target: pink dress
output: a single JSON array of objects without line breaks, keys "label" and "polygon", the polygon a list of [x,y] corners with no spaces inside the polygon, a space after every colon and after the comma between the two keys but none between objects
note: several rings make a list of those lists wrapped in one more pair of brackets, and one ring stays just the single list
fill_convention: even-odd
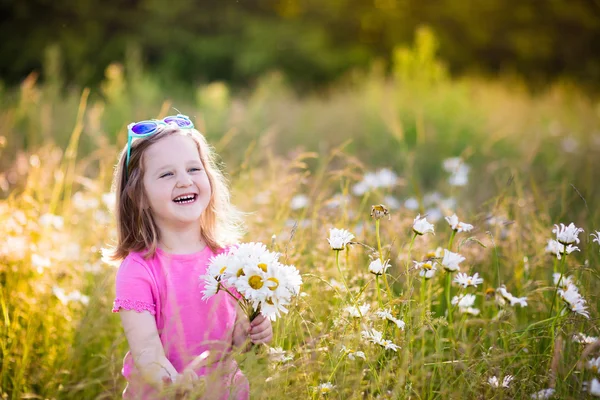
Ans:
[{"label": "pink dress", "polygon": [[[198,375],[207,377],[207,393],[211,398],[226,399],[249,399],[248,381],[238,368],[234,360],[226,356],[231,350],[233,329],[236,317],[235,300],[228,294],[221,291],[207,300],[202,299],[203,282],[198,278],[205,274],[209,260],[214,254],[208,246],[203,250],[193,254],[179,255],[169,254],[159,249],[151,259],[144,260],[143,253],[132,252],[123,261],[116,275],[116,297],[112,311],[117,313],[120,309],[150,312],[155,318],[158,331],[166,356],[180,374],[193,359],[207,350],[211,351],[211,356],[217,354],[225,356],[222,361],[210,367],[197,370]],[[122,372],[128,383],[123,394],[124,399],[156,399],[156,392],[142,382],[136,369],[130,351],[125,356]]]}]

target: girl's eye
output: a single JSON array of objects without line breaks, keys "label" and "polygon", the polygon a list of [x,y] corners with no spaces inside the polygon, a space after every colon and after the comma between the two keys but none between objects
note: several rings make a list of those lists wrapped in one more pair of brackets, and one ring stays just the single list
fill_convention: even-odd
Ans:
[{"label": "girl's eye", "polygon": [[172,175],[172,173],[170,172],[166,172],[168,173],[165,173],[161,175],[160,174],[160,178],[162,178]]},{"label": "girl's eye", "polygon": [[201,171],[201,168],[192,168],[191,167],[190,172],[194,172]]}]

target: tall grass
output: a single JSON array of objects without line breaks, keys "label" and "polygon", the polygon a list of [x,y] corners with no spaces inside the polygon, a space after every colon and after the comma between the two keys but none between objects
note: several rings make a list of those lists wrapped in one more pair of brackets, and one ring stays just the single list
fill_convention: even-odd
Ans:
[{"label": "tall grass", "polygon": [[[263,241],[282,253],[304,273],[304,293],[288,314],[276,323],[273,346],[281,347],[293,358],[283,363],[267,362],[265,353],[238,355],[257,398],[294,398],[524,398],[541,389],[554,387],[558,398],[583,398],[584,385],[594,374],[578,366],[584,347],[571,339],[574,333],[598,336],[598,247],[588,235],[598,227],[596,174],[600,149],[598,101],[563,83],[535,96],[524,91],[517,82],[450,79],[435,56],[435,38],[422,30],[413,48],[397,50],[391,78],[377,65],[369,73],[348,76],[326,94],[298,98],[278,74],[269,75],[245,94],[233,94],[225,84],[215,83],[192,90],[176,87],[177,100],[141,69],[134,53],[124,65],[109,66],[103,86],[91,91],[62,87],[58,69],[49,65],[47,73],[55,76],[41,85],[32,74],[16,91],[1,91],[0,227],[1,393],[5,398],[116,398],[122,389],[121,359],[128,347],[116,316],[110,313],[115,267],[101,261],[100,249],[113,241],[109,188],[115,158],[126,138],[124,127],[128,122],[171,113],[173,107],[192,116],[222,157],[231,179],[235,203],[249,212],[247,241]],[[446,306],[446,273],[440,270],[431,281],[422,281],[411,261],[422,261],[439,246],[465,255],[461,270],[482,275],[485,284],[474,290],[479,316],[469,316]],[[561,262],[544,251],[554,223],[572,221],[585,228],[580,249]],[[590,319],[569,312],[562,316],[563,303],[556,300],[552,273],[561,270],[574,277],[589,306]],[[412,237],[411,224],[417,213],[452,213],[475,225],[475,231],[454,236],[443,218],[436,223],[436,235]],[[353,187],[368,172],[389,167],[400,176],[395,185],[353,195]],[[450,186],[442,160],[458,156],[471,166],[467,186]],[[353,231],[358,242],[337,257],[325,241],[331,226]],[[485,291],[504,284],[511,293],[529,298],[525,308],[498,305]],[[389,289],[366,270],[372,256],[390,260]],[[360,332],[373,327],[401,348],[395,352],[364,341]],[[379,231],[369,215],[372,203],[390,207],[392,218],[379,220]],[[406,323],[404,330],[375,316],[382,304]],[[486,382],[490,375],[516,377],[509,389],[494,389]],[[351,317],[346,309],[356,303],[372,306],[362,318]],[[351,359],[343,348],[365,352],[365,359]],[[307,195],[308,205],[292,206],[296,195]],[[335,386],[328,394],[317,386],[328,382]],[[451,296],[464,291],[452,284]],[[343,286],[341,273],[348,284],[349,294]]]}]

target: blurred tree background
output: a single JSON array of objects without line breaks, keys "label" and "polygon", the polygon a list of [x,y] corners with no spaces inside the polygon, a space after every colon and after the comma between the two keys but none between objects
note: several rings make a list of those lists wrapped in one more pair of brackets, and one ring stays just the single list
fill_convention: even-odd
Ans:
[{"label": "blurred tree background", "polygon": [[517,1],[495,0],[325,0],[111,0],[1,0],[0,5],[0,78],[8,87],[19,83],[32,71],[41,71],[48,51],[59,51],[63,83],[93,87],[103,79],[105,69],[111,62],[124,60],[128,51],[135,49],[141,56],[145,67],[166,82],[184,82],[191,85],[220,79],[236,86],[251,85],[257,78],[272,70],[279,70],[298,88],[322,87],[350,69],[367,67],[375,59],[389,60],[395,47],[412,43],[417,26],[430,25],[440,42],[440,57],[447,62],[451,74],[507,74],[522,77],[533,87],[541,87],[550,81],[567,78],[597,90],[600,78],[600,0],[535,0]]}]

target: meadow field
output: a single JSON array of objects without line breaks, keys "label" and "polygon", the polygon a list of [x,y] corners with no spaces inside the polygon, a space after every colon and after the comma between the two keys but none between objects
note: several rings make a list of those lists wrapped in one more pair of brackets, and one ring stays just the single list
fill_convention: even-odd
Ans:
[{"label": "meadow field", "polygon": [[[435,55],[435,38],[422,30],[412,48],[397,49],[392,66],[375,63],[368,73],[351,73],[320,94],[297,94],[279,73],[266,75],[248,90],[234,90],[219,82],[197,87],[164,87],[158,78],[144,71],[132,53],[124,64],[112,63],[100,88],[86,89],[65,86],[49,52],[43,83],[32,73],[17,89],[0,88],[0,393],[3,399],[118,399],[125,383],[119,372],[127,346],[118,315],[111,313],[116,267],[102,258],[102,250],[111,246],[115,235],[111,178],[118,155],[127,141],[127,123],[180,112],[189,115],[220,155],[233,192],[233,203],[247,213],[245,242],[263,242],[300,270],[304,284],[289,313],[275,322],[272,348],[236,355],[251,384],[252,398],[269,399],[459,399],[592,398],[600,395],[599,295],[600,291],[600,187],[600,99],[565,81],[531,94],[518,79],[451,78]],[[331,250],[330,228],[345,229],[355,236],[343,250]],[[454,214],[474,228],[458,232],[444,219]],[[373,260],[390,261],[385,275],[375,275],[368,270]],[[412,227],[418,214],[434,225],[434,234],[428,225]],[[560,229],[572,223],[584,232]]]}]

